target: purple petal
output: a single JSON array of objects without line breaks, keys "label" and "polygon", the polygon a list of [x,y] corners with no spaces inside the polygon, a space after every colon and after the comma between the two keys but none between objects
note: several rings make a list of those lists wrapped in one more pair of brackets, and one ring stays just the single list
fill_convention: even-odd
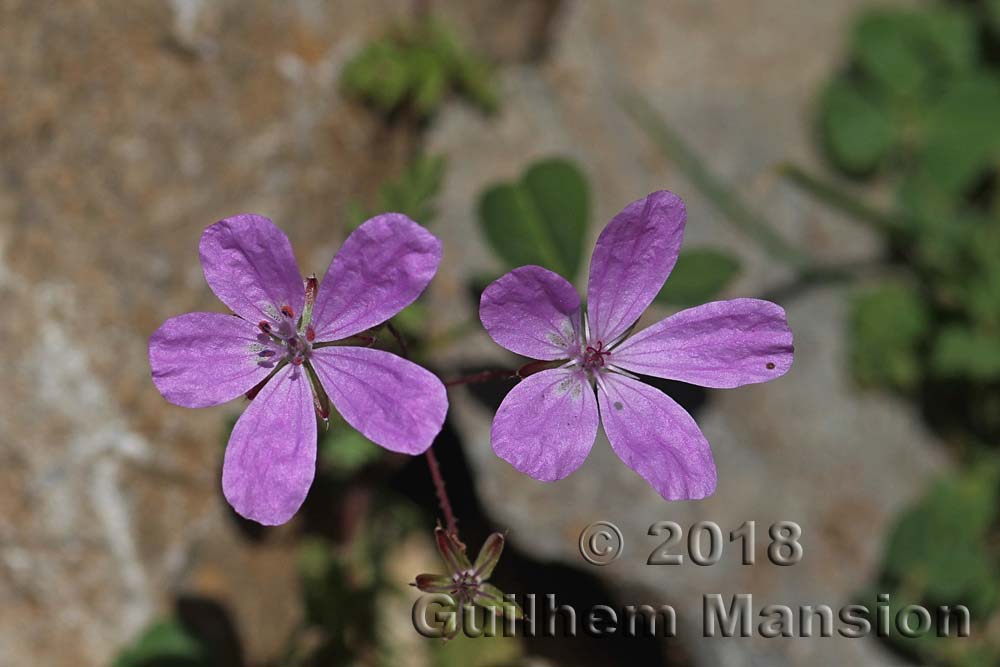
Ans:
[{"label": "purple petal", "polygon": [[410,454],[421,454],[428,448],[441,430],[448,407],[448,402],[444,385],[436,376],[420,366],[389,352],[368,348],[344,346],[313,349],[312,364],[332,403],[350,425],[374,442],[392,451]]},{"label": "purple petal", "polygon": [[297,318],[301,313],[304,302],[304,286],[287,236],[266,217],[249,214],[224,219],[208,227],[203,234],[200,243],[200,255],[205,277],[210,287],[223,303],[238,315],[254,323],[265,317],[276,320],[282,306],[290,306]]},{"label": "purple petal", "polygon": [[558,274],[538,266],[524,266],[511,271],[487,287],[481,297],[480,318],[485,328],[494,341],[512,352],[535,359],[552,360],[569,358],[579,347],[580,298],[574,287]]},{"label": "purple petal", "polygon": [[303,367],[287,365],[277,373],[251,402],[234,427],[225,453],[222,482],[225,497],[239,515],[266,525],[277,525],[287,522],[302,504],[312,483],[315,472],[317,437],[316,421],[309,378]]},{"label": "purple petal", "polygon": [[340,340],[386,321],[410,304],[421,294],[435,274],[441,259],[441,242],[417,223],[400,213],[386,213],[366,221],[349,236],[331,263],[320,287],[313,315],[313,324],[319,341]]},{"label": "purple petal", "polygon": [[613,373],[603,375],[603,388],[598,392],[602,422],[611,446],[624,463],[637,472],[666,500],[700,499],[712,495],[716,486],[716,469],[709,444],[693,419],[684,409],[662,392],[637,380]]},{"label": "purple petal", "polygon": [[226,314],[197,312],[182,315],[169,319],[149,338],[149,356],[153,382],[162,395],[170,402],[184,407],[195,408],[221,404],[244,394],[268,374],[267,360],[257,355],[262,346],[257,341],[258,329],[241,318]]},{"label": "purple petal", "polygon": [[660,290],[676,262],[682,241],[686,217],[685,207],[681,199],[668,191],[658,191],[625,207],[605,228],[598,239],[591,260],[587,302],[588,320],[592,341],[602,341],[607,345],[624,332],[639,318]]},{"label": "purple petal", "polygon": [[584,374],[578,369],[549,369],[530,376],[523,380],[508,393],[496,413],[491,430],[491,441],[494,452],[521,472],[541,481],[552,481],[564,478],[577,469],[586,458],[595,441],[599,419],[594,393]]},{"label": "purple petal", "polygon": [[711,388],[729,388],[772,380],[786,373],[793,361],[793,341],[784,310],[776,304],[762,300],[745,298],[710,303],[681,311],[653,325],[629,338],[613,351],[610,362],[621,368],[638,373],[677,380]]}]

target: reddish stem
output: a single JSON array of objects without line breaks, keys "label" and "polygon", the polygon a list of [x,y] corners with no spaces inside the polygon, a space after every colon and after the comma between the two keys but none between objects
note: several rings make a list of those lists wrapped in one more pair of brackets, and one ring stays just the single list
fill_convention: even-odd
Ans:
[{"label": "reddish stem", "polygon": [[[458,541],[457,522],[445,487],[445,483],[435,454],[432,447],[424,451],[441,510],[444,515],[448,532]],[[408,346],[403,336],[389,320],[385,326],[399,345],[401,356],[408,359]]]},{"label": "reddish stem", "polygon": [[474,374],[457,378],[444,382],[445,386],[453,386],[482,383],[497,379],[501,380],[518,379],[522,379],[533,374],[553,367],[553,362],[549,361],[534,361],[523,365],[515,370],[482,371]]},{"label": "reddish stem", "polygon": [[426,450],[425,455],[434,484],[440,507],[444,515],[446,523],[447,531],[458,541],[457,520],[455,516],[446,491],[445,484],[436,456],[433,451],[433,447]]}]

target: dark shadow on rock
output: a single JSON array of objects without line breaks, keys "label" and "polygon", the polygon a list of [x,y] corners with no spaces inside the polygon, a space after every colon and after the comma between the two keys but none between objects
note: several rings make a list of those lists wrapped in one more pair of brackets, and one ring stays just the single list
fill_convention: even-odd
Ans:
[{"label": "dark shadow on rock", "polygon": [[209,651],[213,667],[242,667],[245,662],[238,631],[230,614],[219,602],[205,597],[189,595],[182,595],[175,600],[175,613],[178,620],[189,633]]}]

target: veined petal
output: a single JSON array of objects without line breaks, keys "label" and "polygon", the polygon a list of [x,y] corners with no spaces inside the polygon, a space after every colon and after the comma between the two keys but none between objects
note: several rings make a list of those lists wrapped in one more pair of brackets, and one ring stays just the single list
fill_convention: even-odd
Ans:
[{"label": "veined petal", "polygon": [[659,191],[631,203],[609,222],[599,237],[591,260],[588,286],[587,307],[591,341],[603,341],[606,345],[623,333],[640,317],[656,296],[676,262],[682,242],[686,218],[686,209],[681,199],[668,191]]},{"label": "veined petal", "polygon": [[245,393],[263,379],[271,370],[266,365],[268,360],[258,356],[261,346],[257,339],[259,332],[255,326],[238,317],[220,313],[194,312],[168,319],[149,339],[149,356],[153,382],[162,395],[171,403],[190,408],[205,407],[224,403]]},{"label": "veined petal", "polygon": [[239,515],[266,525],[277,525],[287,522],[303,503],[314,478],[316,461],[317,429],[309,377],[302,367],[289,365],[280,370],[261,390],[236,423],[225,452],[222,482],[225,497]]},{"label": "veined petal", "polygon": [[418,365],[389,352],[370,348],[336,346],[316,349],[312,351],[312,364],[332,403],[350,425],[374,442],[392,451],[410,454],[422,454],[431,444],[442,428],[448,405],[445,387],[435,375]]},{"label": "veined petal", "polygon": [[520,355],[542,360],[568,359],[579,348],[580,298],[574,287],[558,274],[538,266],[525,266],[513,270],[491,284],[483,292],[480,305],[480,318],[489,335],[501,346]]},{"label": "veined petal", "polygon": [[599,419],[594,393],[585,375],[578,369],[549,369],[525,378],[508,393],[496,413],[491,430],[491,441],[494,452],[521,472],[541,481],[552,481],[564,478],[577,469],[586,458],[595,441]]},{"label": "veined petal", "polygon": [[717,473],[709,444],[693,419],[685,410],[664,393],[639,381],[618,374],[608,373],[603,376],[602,389],[598,392],[602,422],[607,436],[613,449],[625,464],[637,472],[666,500],[700,499],[711,495],[715,490]]},{"label": "veined petal", "polygon": [[398,213],[386,213],[366,221],[350,235],[332,261],[320,286],[313,314],[313,323],[318,341],[339,340],[368,329],[389,319],[414,301],[424,290],[435,274],[441,259],[442,248],[440,240],[410,218]]},{"label": "veined petal", "polygon": [[244,214],[224,219],[208,227],[202,235],[199,248],[204,275],[210,287],[223,303],[238,315],[254,323],[265,317],[276,320],[282,306],[290,306],[296,317],[301,314],[304,301],[304,287],[288,237],[266,217],[250,214]]},{"label": "veined petal", "polygon": [[612,353],[612,361],[616,366],[637,373],[677,380],[711,388],[729,388],[772,380],[786,373],[792,364],[794,354],[793,339],[784,310],[776,304],[763,300],[743,298],[709,303],[681,311],[628,338]]}]

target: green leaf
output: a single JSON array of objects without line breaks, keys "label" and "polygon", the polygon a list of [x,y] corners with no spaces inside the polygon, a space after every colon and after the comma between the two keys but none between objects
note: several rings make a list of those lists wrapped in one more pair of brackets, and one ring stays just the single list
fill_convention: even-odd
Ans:
[{"label": "green leaf", "polygon": [[114,661],[113,667],[148,667],[166,665],[181,667],[210,667],[211,663],[206,650],[199,640],[195,638],[176,620],[163,620],[149,627],[132,646],[122,651]]},{"label": "green leaf", "polygon": [[932,367],[937,375],[947,378],[968,378],[976,380],[987,381],[1000,379],[1000,336],[975,331],[960,325],[952,325],[942,330],[936,339],[932,353]]},{"label": "green leaf", "polygon": [[969,70],[974,64],[978,48],[976,26],[968,14],[960,9],[938,6],[921,10],[899,9],[877,9],[864,14],[855,27],[851,52],[860,69],[882,91],[897,98],[910,101],[930,93],[933,85],[957,73]]},{"label": "green leaf", "polygon": [[435,216],[434,201],[440,192],[447,163],[443,155],[419,156],[394,180],[383,183],[377,192],[375,211],[369,211],[357,201],[349,202],[345,216],[348,228],[352,230],[377,213],[390,212],[402,213],[425,226],[431,223]]},{"label": "green leaf", "polygon": [[876,9],[863,15],[855,26],[851,51],[853,57],[863,71],[882,87],[895,94],[912,95],[923,85],[926,75],[919,50],[919,39],[912,13],[905,10],[887,9]]},{"label": "green leaf", "polygon": [[961,601],[986,612],[996,604],[998,589],[994,564],[989,545],[990,531],[998,515],[998,466],[993,462],[984,462],[967,472],[941,480],[911,509],[900,517],[890,535],[885,555],[884,568],[889,575],[934,602],[953,603]]},{"label": "green leaf", "polygon": [[988,22],[992,30],[995,34],[1000,35],[1000,0],[986,0],[985,7]]},{"label": "green leaf", "polygon": [[708,248],[683,250],[674,268],[657,297],[658,302],[679,306],[694,306],[716,299],[729,283],[740,273],[741,262],[734,255]]},{"label": "green leaf", "polygon": [[392,321],[401,331],[405,335],[409,338],[418,338],[426,333],[427,329],[428,312],[424,303],[418,300],[409,305],[393,317]]},{"label": "green leaf", "polygon": [[338,425],[333,427],[326,433],[322,435],[319,444],[319,453],[324,463],[335,473],[341,476],[349,476],[382,456],[383,450],[352,428]]},{"label": "green leaf", "polygon": [[453,32],[433,20],[419,20],[398,29],[387,37],[373,41],[347,63],[342,74],[341,83],[345,93],[371,103],[386,115],[409,106],[424,118],[438,110],[450,92],[458,92],[485,111],[492,111],[496,106],[497,97],[492,69],[480,58],[460,45]]},{"label": "green leaf", "polygon": [[924,148],[920,154],[910,187],[936,193],[942,197],[958,200],[979,180],[987,169],[995,169],[1000,159],[1000,83],[1000,78],[986,75],[977,75],[954,82],[930,108],[925,131]]},{"label": "green leaf", "polygon": [[886,156],[894,141],[894,128],[888,113],[855,83],[845,78],[838,78],[831,82],[823,97],[820,114],[820,126],[826,149],[833,162],[846,173],[857,176],[866,175],[875,170]]},{"label": "green leaf", "polygon": [[856,296],[852,304],[850,322],[850,359],[854,374],[860,383],[867,385],[886,385],[902,389],[912,388],[922,377],[919,349],[931,324],[927,305],[920,295],[907,285],[890,283]]},{"label": "green leaf", "polygon": [[495,185],[480,195],[479,216],[486,238],[497,254],[512,268],[528,264],[538,264],[557,272],[571,280],[579,270],[589,218],[589,190],[584,175],[575,164],[565,159],[555,158],[539,161],[530,166],[518,182]]}]

